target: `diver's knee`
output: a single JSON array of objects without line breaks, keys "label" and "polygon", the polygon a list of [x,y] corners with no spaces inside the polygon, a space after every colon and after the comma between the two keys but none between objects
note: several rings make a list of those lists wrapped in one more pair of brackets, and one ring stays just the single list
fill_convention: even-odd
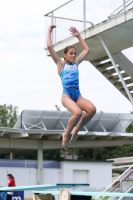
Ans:
[{"label": "diver's knee", "polygon": [[80,109],[78,109],[74,114],[76,118],[80,118],[82,115],[82,110]]},{"label": "diver's knee", "polygon": [[96,112],[96,107],[92,105],[93,106],[89,107],[87,111],[88,115],[92,114],[93,116]]},{"label": "diver's knee", "polygon": [[94,105],[91,109],[92,113],[94,113],[95,115],[96,111],[96,107]]}]

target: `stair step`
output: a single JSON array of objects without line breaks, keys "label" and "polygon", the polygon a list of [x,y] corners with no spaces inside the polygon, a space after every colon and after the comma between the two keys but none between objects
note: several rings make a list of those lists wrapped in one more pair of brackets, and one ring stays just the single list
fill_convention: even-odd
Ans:
[{"label": "stair step", "polygon": [[[119,77],[112,63],[108,57],[105,57],[98,60],[93,61],[92,63],[98,71],[110,81],[128,100],[130,100],[127,94]],[[133,96],[133,64],[124,54],[120,52],[120,53],[112,55],[115,61],[119,71],[121,74],[125,83],[126,84],[128,89],[131,94],[132,98]]]},{"label": "stair step", "polygon": [[97,65],[96,68],[103,69],[105,69],[112,66],[112,64],[110,60],[109,62],[108,62],[101,64]]},{"label": "stair step", "polygon": [[[107,75],[116,73],[116,71],[113,67],[112,69],[106,70],[105,70],[101,73],[106,75],[107,73]],[[122,72],[123,70],[119,68],[119,71]]]},{"label": "stair step", "polygon": [[[109,78],[109,79],[118,80],[119,79],[118,75],[111,75]],[[121,74],[123,78],[125,78],[129,77],[125,72]]]},{"label": "stair step", "polygon": [[[131,87],[128,87],[129,91],[133,91],[133,86],[129,86]],[[126,89],[122,88],[119,90],[122,91]]]},{"label": "stair step", "polygon": [[[114,84],[117,88],[117,86],[120,87],[122,86],[123,88],[123,86],[120,80],[118,82],[117,80]],[[133,84],[133,82],[131,78],[126,80],[125,79],[125,83],[128,85],[129,84]]]}]

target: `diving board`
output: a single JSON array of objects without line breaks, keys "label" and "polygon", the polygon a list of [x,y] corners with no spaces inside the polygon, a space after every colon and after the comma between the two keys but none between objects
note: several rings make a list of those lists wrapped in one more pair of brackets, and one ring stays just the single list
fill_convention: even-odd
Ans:
[{"label": "diving board", "polygon": [[66,188],[70,188],[81,187],[85,187],[90,185],[88,184],[57,184],[53,185],[48,184],[44,185],[37,185],[23,186],[7,187],[0,187],[0,192],[3,191],[9,191],[7,192],[12,191],[20,191],[35,190],[39,190],[39,194],[41,191],[52,189],[50,190],[56,189],[60,189],[65,187]]},{"label": "diving board", "polygon": [[[100,192],[84,191],[69,191],[70,196],[71,195],[86,196],[101,196],[99,197],[103,196],[102,197],[106,196],[111,197],[133,197],[133,193],[122,193],[118,192],[120,193],[114,192],[116,193],[104,192]],[[34,194],[39,194],[37,193],[44,194],[50,194],[54,195],[59,194],[62,192],[60,191],[34,191],[33,190]],[[62,190],[66,190],[64,189],[66,188],[62,189]]]}]

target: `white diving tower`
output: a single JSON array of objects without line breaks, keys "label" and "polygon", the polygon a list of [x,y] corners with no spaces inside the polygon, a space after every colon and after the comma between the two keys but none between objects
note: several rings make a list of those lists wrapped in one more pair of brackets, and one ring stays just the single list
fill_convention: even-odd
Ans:
[{"label": "white diving tower", "polygon": [[[81,35],[86,41],[90,49],[90,52],[86,58],[87,61],[91,62],[91,64],[117,88],[131,103],[133,106],[133,64],[121,51],[133,46],[133,1],[128,0],[128,1],[123,0],[123,5],[116,9],[108,19],[100,23],[95,25],[91,22],[86,22],[86,0],[83,0],[83,31],[81,31]],[[78,49],[80,49],[80,45],[77,39],[73,37],[69,37],[58,42],[53,42],[53,47],[60,57],[63,57],[63,50],[66,46],[70,45],[74,45]],[[51,16],[51,23],[56,23],[56,19],[57,19],[62,17],[55,16],[54,12],[67,4],[61,6],[46,14],[46,18]],[[56,30],[53,30],[53,41],[56,41]],[[86,28],[86,23],[90,23],[91,27]],[[62,19],[77,21],[72,19],[62,18]],[[72,0],[68,2],[70,4]],[[49,53],[47,50],[47,56]]]}]

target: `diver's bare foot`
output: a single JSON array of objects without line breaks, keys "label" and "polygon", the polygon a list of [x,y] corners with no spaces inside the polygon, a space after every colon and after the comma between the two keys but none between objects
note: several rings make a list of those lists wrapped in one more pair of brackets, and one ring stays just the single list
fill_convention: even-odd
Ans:
[{"label": "diver's bare foot", "polygon": [[76,141],[77,137],[78,138],[76,130],[76,127],[74,127],[72,131],[72,135],[70,139],[69,144],[71,144]]},{"label": "diver's bare foot", "polygon": [[66,151],[68,149],[69,139],[68,135],[67,137],[65,133],[65,131],[62,135],[62,146]]}]

